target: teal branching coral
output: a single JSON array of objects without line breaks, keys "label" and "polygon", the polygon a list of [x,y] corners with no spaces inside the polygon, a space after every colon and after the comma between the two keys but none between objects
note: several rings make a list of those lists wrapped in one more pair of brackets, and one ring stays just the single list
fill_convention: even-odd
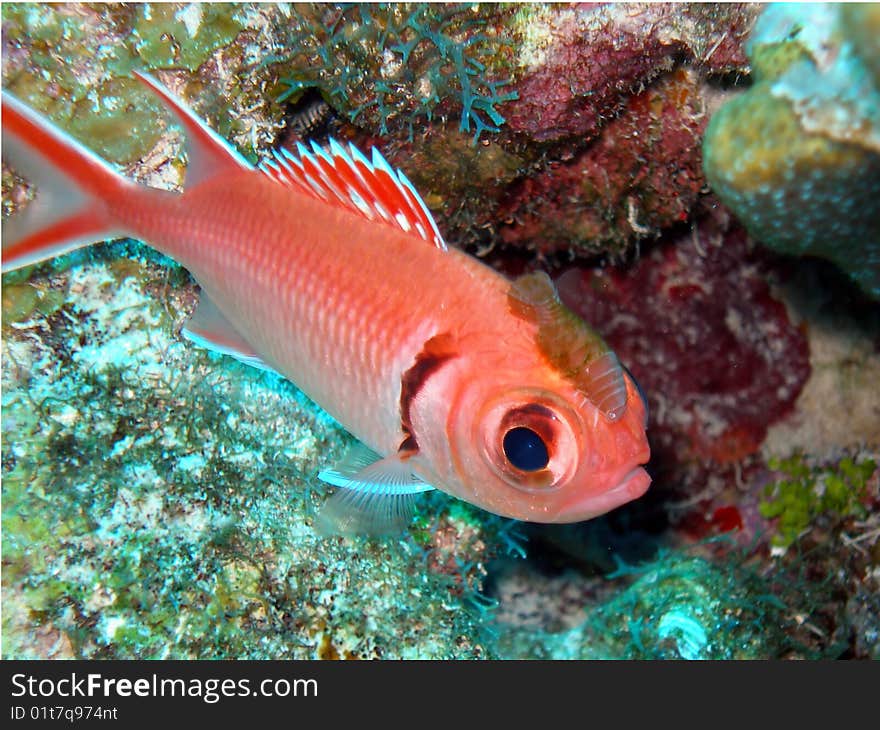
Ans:
[{"label": "teal branching coral", "polygon": [[493,65],[512,52],[512,42],[496,36],[492,21],[495,11],[468,5],[390,3],[331,8],[318,6],[304,11],[305,16],[312,14],[317,22],[297,24],[286,39],[286,52],[266,61],[290,65],[293,70],[281,81],[289,87],[278,99],[286,99],[306,87],[319,87],[331,100],[335,107],[346,112],[350,119],[383,135],[404,125],[411,137],[418,121],[431,122],[437,114],[450,114],[459,108],[461,132],[473,131],[475,142],[483,132],[497,132],[505,120],[496,106],[517,96],[502,89],[508,82]]},{"label": "teal branching coral", "polygon": [[711,119],[704,141],[704,168],[711,186],[758,240],[784,253],[818,255],[834,261],[875,298],[880,298],[880,67],[880,4],[817,4],[795,3],[770,5],[759,19],[747,46],[754,73],[754,86],[722,107]]},{"label": "teal branching coral", "polygon": [[850,457],[844,457],[835,464],[824,466],[811,466],[807,458],[799,454],[785,459],[769,459],[769,467],[786,476],[765,487],[764,498],[759,506],[760,514],[767,519],[777,519],[776,532],[772,538],[772,545],[785,549],[792,544],[821,517],[838,520],[849,517],[864,519],[867,515],[866,502],[869,496],[869,481],[877,470],[877,463],[871,458],[854,459]]}]

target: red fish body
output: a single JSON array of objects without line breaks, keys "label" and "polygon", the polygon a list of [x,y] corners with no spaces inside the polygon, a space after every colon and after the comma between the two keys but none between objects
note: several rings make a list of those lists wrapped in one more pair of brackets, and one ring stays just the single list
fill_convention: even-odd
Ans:
[{"label": "red fish body", "polygon": [[651,481],[641,465],[650,457],[645,431],[646,411],[635,384],[598,336],[560,303],[547,275],[531,274],[513,283],[460,250],[447,249],[426,208],[403,175],[390,169],[377,152],[369,162],[356,149],[300,149],[297,157],[285,151],[254,169],[151,78],[137,75],[173,109],[188,134],[189,163],[185,192],[178,194],[141,187],[124,179],[22,104],[4,95],[4,156],[38,183],[38,194],[56,202],[65,188],[74,192],[73,204],[31,206],[4,227],[3,269],[15,268],[115,234],[141,239],[185,265],[202,287],[202,300],[187,330],[192,339],[288,377],[370,449],[354,448],[341,464],[320,476],[341,489],[327,507],[328,520],[344,531],[383,530],[405,518],[410,495],[434,487],[507,517],[544,522],[574,522],[601,514],[644,493]]}]

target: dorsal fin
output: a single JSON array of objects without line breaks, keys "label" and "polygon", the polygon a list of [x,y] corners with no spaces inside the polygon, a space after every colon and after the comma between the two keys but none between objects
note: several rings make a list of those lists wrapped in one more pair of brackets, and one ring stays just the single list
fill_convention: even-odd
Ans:
[{"label": "dorsal fin", "polygon": [[231,145],[201,120],[193,114],[183,101],[169,91],[150,75],[140,71],[133,71],[133,75],[158,96],[175,115],[186,132],[187,167],[184,187],[190,187],[228,170],[253,169],[249,162]]},{"label": "dorsal fin", "polygon": [[294,187],[325,202],[341,206],[370,220],[382,222],[417,236],[443,250],[448,249],[430,212],[414,187],[401,170],[394,171],[377,149],[372,148],[372,163],[351,143],[347,152],[335,139],[330,138],[329,151],[312,141],[311,151],[298,142],[295,155],[287,149],[275,150],[272,157],[264,160],[257,167],[273,181]]},{"label": "dorsal fin", "polygon": [[544,271],[538,271],[521,276],[512,283],[509,298],[514,313],[534,321],[538,326],[538,345],[545,357],[608,419],[614,421],[623,416],[627,403],[627,390],[622,367],[615,354],[595,331],[561,302],[551,279]]}]

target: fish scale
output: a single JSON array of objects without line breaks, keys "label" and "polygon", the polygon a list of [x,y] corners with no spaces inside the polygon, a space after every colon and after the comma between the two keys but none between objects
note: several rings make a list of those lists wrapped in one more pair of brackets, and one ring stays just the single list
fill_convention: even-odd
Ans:
[{"label": "fish scale", "polygon": [[[425,269],[433,268],[440,253],[408,237],[382,228],[377,241],[374,228],[342,210],[347,230],[355,232],[354,240],[313,242],[297,225],[287,190],[265,183],[256,195],[278,210],[276,223],[291,236],[262,235],[260,218],[250,212],[256,207],[238,199],[232,207],[233,195],[213,190],[194,191],[193,198],[175,205],[175,215],[169,215],[162,201],[164,215],[147,216],[154,223],[138,228],[120,210],[115,214],[140,238],[153,242],[159,249],[184,265],[217,301],[222,300],[226,281],[237,281],[228,298],[247,303],[236,307],[230,320],[237,330],[250,332],[250,340],[282,374],[292,378],[315,402],[342,405],[328,408],[334,418],[347,409],[346,425],[361,439],[385,447],[403,440],[399,424],[399,373],[414,359],[422,342],[414,342],[406,320],[425,321],[435,313],[430,303],[426,309],[408,296],[406,283],[384,268],[378,255],[388,236],[398,236],[421,259],[427,259]],[[203,232],[201,241],[181,235],[193,218],[210,219],[212,230]],[[216,232],[247,245],[216,247]],[[267,268],[285,274],[265,283],[263,273]],[[354,404],[345,399],[348,392],[359,393]],[[202,194],[211,201],[206,211],[201,209]],[[287,294],[290,310],[277,307]],[[230,192],[239,188],[236,181],[229,182]],[[230,205],[216,205],[215,200],[229,200]],[[358,403],[370,404],[355,414]],[[300,202],[307,207],[317,205],[308,200]]]}]

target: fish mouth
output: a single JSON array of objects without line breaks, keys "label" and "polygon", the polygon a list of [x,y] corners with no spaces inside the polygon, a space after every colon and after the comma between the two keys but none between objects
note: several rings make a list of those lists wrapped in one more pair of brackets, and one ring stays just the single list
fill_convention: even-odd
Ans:
[{"label": "fish mouth", "polygon": [[556,522],[577,522],[592,519],[644,495],[651,483],[651,477],[642,466],[638,466],[626,472],[619,480],[615,486],[598,494],[594,493],[585,495],[567,506],[557,517]]},{"label": "fish mouth", "polygon": [[629,471],[622,479],[618,485],[608,492],[609,495],[622,498],[627,502],[640,497],[646,492],[651,483],[651,478],[643,466],[638,466]]}]

